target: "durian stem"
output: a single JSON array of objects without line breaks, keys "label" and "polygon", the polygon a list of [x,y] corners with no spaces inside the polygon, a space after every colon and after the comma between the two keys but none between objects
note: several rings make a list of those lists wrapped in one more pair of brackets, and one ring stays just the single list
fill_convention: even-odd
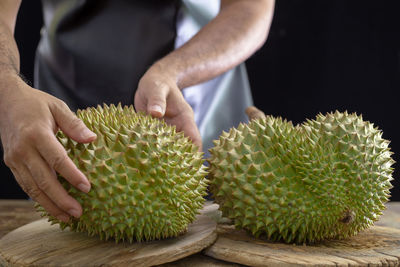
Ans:
[{"label": "durian stem", "polygon": [[245,111],[250,121],[251,120],[261,118],[265,118],[265,116],[264,112],[263,112],[254,106],[249,106]]},{"label": "durian stem", "polygon": [[353,211],[349,210],[348,209],[340,221],[341,222],[345,224],[349,224],[354,221],[355,217],[355,213]]}]

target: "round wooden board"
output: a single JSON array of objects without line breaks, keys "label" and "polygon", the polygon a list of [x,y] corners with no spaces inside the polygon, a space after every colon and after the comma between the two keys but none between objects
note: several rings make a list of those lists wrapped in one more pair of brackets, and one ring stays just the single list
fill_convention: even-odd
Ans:
[{"label": "round wooden board", "polygon": [[161,264],[174,261],[196,253],[211,245],[217,238],[215,221],[206,215],[202,214],[197,217],[195,222],[189,225],[187,233],[179,237],[156,241],[136,243],[115,243],[115,241],[102,241],[95,237],[89,237],[85,234],[72,232],[67,229],[63,231],[56,225],[51,225],[45,218],[20,227],[4,236],[0,241],[0,266],[122,266],[149,266]]},{"label": "round wooden board", "polygon": [[326,241],[317,245],[294,245],[269,242],[265,240],[257,239],[242,230],[236,230],[232,225],[218,225],[217,229],[218,235],[217,241],[203,252],[207,255],[222,260],[228,261],[251,266],[362,266],[400,266],[400,230],[394,228],[375,226],[351,238],[344,240],[334,240]]}]

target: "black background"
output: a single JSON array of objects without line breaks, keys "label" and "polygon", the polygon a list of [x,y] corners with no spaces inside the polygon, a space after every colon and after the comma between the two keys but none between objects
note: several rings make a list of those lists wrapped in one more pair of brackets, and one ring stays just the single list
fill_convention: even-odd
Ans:
[{"label": "black background", "polygon": [[[398,13],[400,6],[398,1],[358,1],[338,0],[332,1],[308,0],[277,0],[274,18],[269,36],[265,45],[246,62],[255,104],[266,113],[283,117],[299,124],[307,118],[313,118],[316,114],[337,110],[361,113],[364,119],[372,122],[384,132],[383,137],[391,141],[391,147],[395,161],[400,162],[400,130],[397,92],[400,86],[400,24]],[[21,71],[28,80],[32,81],[35,48],[39,39],[39,33],[42,21],[39,0],[31,0],[22,2],[16,29],[16,39],[21,53]],[[0,169],[1,173],[0,198],[22,198],[26,196],[18,187],[8,169],[1,162]],[[400,200],[400,192],[399,171],[395,170],[391,200]]]}]

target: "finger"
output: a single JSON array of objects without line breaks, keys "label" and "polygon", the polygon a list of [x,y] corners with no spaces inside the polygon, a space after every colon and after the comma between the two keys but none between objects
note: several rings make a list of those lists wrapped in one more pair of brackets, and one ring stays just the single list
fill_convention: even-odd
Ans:
[{"label": "finger", "polygon": [[166,102],[168,89],[166,84],[156,84],[157,88],[154,90],[149,90],[152,91],[147,94],[147,105],[146,109],[147,113],[155,117],[160,118],[164,116],[166,108]]},{"label": "finger", "polygon": [[250,106],[246,108],[245,112],[250,120],[261,118],[262,119],[266,117],[264,112],[260,110],[254,106]]},{"label": "finger", "polygon": [[74,140],[80,143],[88,143],[94,141],[97,137],[95,133],[88,129],[86,125],[83,122],[83,121],[76,117],[73,113],[64,102],[59,102],[50,106],[50,110],[53,116],[58,127],[68,136]]},{"label": "finger", "polygon": [[75,187],[82,191],[86,193],[90,191],[90,183],[83,173],[79,170],[73,162],[68,156],[66,151],[53,134],[45,134],[41,137],[47,142],[43,142],[40,146],[35,147],[41,156],[47,163],[50,168],[60,174],[64,178],[71,184]]},{"label": "finger", "polygon": [[185,135],[185,136],[189,137],[196,146],[198,146],[200,152],[201,150],[202,152],[202,141],[200,133],[196,124],[192,116],[183,114],[180,116],[173,119],[175,120],[168,122],[175,125],[176,125],[177,131],[182,131]]},{"label": "finger", "polygon": [[21,188],[26,194],[27,191],[27,187],[24,177],[20,175],[17,168],[11,167],[10,168],[10,169],[13,174],[15,179]]},{"label": "finger", "polygon": [[136,112],[142,111],[143,112],[147,112],[146,109],[147,105],[147,101],[144,96],[143,96],[139,90],[136,90],[134,101],[134,104]]},{"label": "finger", "polygon": [[79,203],[67,193],[63,186],[59,183],[56,173],[49,166],[44,160],[38,152],[34,152],[35,154],[30,154],[30,161],[26,163],[28,169],[38,188],[50,199],[62,210],[75,217],[80,217],[82,213],[82,209]]},{"label": "finger", "polygon": [[21,186],[21,187],[33,200],[37,202],[51,215],[64,222],[68,222],[70,216],[64,212],[49,198],[38,188],[33,179],[29,171],[25,165],[21,165],[16,168],[12,168],[12,171],[17,181]]},{"label": "finger", "polygon": [[183,123],[182,131],[185,133],[186,137],[187,136],[191,139],[196,146],[198,146],[200,152],[201,150],[202,152],[202,141],[199,130],[198,130],[197,126],[193,120],[189,120]]}]

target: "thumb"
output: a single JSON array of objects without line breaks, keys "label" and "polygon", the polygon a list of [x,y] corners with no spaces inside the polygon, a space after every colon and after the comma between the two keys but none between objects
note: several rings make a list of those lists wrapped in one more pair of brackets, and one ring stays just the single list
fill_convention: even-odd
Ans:
[{"label": "thumb", "polygon": [[148,91],[152,92],[147,95],[147,105],[146,109],[147,113],[155,117],[160,118],[164,116],[165,115],[166,107],[166,101],[168,89],[168,86],[164,84],[164,85],[158,87],[157,90],[150,90]]},{"label": "thumb", "polygon": [[86,125],[71,111],[65,103],[58,105],[54,105],[51,110],[56,123],[58,126],[66,135],[79,143],[87,143],[91,142],[95,140],[97,136],[95,133],[88,129]]}]

